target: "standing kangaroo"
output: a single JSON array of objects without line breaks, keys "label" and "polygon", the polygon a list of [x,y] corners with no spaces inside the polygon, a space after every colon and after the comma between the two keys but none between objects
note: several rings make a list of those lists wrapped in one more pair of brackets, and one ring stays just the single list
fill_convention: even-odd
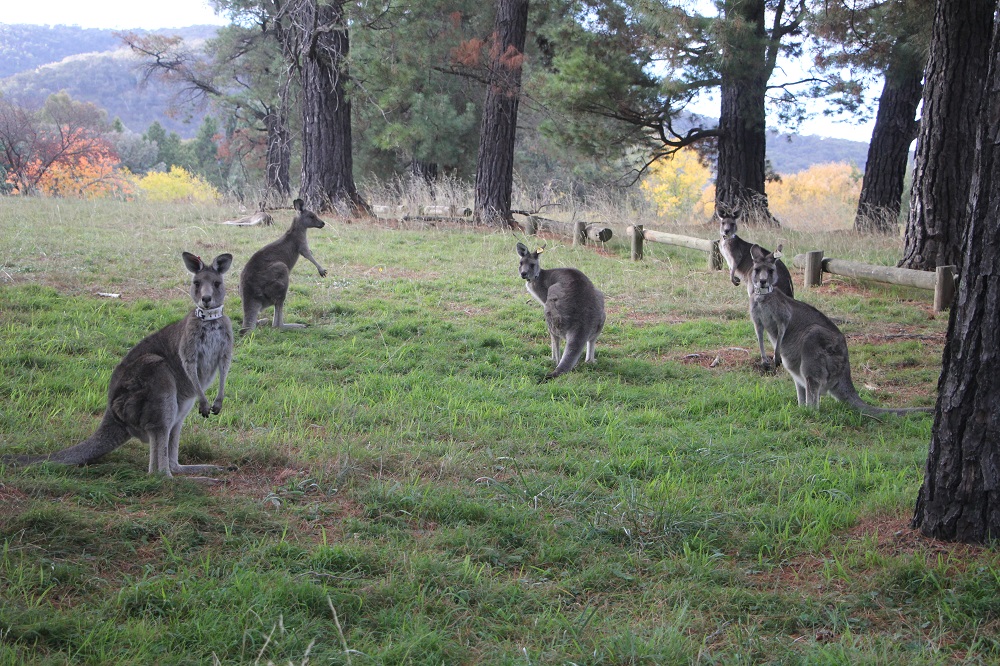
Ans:
[{"label": "standing kangaroo", "polygon": [[326,225],[316,214],[304,208],[302,199],[295,199],[294,204],[296,214],[288,231],[279,239],[267,245],[253,254],[241,273],[240,286],[244,315],[241,333],[246,333],[255,329],[258,323],[257,317],[262,309],[274,305],[274,313],[272,325],[276,329],[305,328],[305,324],[290,324],[283,321],[283,309],[289,285],[290,274],[300,255],[315,265],[321,277],[326,277],[327,271],[314,258],[308,246],[306,233],[309,228],[322,228]]},{"label": "standing kangaroo", "polygon": [[775,349],[775,363],[784,366],[795,382],[799,404],[818,409],[820,397],[825,393],[859,411],[869,414],[931,412],[930,408],[888,409],[871,406],[860,398],[852,381],[847,344],[844,335],[832,321],[813,306],[793,299],[775,288],[778,272],[775,253],[768,253],[755,246],[752,250],[754,262],[751,273],[752,291],[750,302],[750,314],[755,326],[762,357],[767,365],[762,333],[767,333]]},{"label": "standing kangaroo", "polygon": [[[720,251],[730,268],[730,278],[732,283],[738,287],[742,280],[746,282],[748,294],[752,294],[753,287],[750,283],[750,274],[754,263],[750,249],[756,246],[744,240],[737,235],[737,219],[740,213],[729,215],[721,211],[717,214],[720,225]],[[777,264],[777,280],[774,286],[789,297],[794,297],[792,279],[786,266],[779,260]]]},{"label": "standing kangaroo", "polygon": [[[223,275],[231,266],[232,254],[220,254],[209,267],[197,256],[184,251],[183,260],[188,270],[194,274],[190,291],[195,308],[181,320],[165,327],[143,339],[129,351],[112,373],[108,389],[107,409],[95,433],[77,445],[45,456],[14,456],[5,458],[6,463],[25,464],[46,461],[75,465],[86,465],[117,449],[133,436],[150,446],[149,474],[157,472],[171,478],[175,474],[202,474],[223,469],[213,465],[179,465],[178,460],[179,439],[184,419],[197,399],[199,412],[204,417],[220,413],[224,397],[225,383],[232,359],[233,333],[230,319],[222,312],[225,293]],[[218,394],[210,407],[205,391],[217,374],[219,378]]]},{"label": "standing kangaroo", "polygon": [[[591,363],[595,361],[595,343],[604,326],[605,320],[604,296],[582,272],[574,268],[541,269],[539,258],[542,249],[532,253],[523,243],[517,243],[516,249],[520,258],[519,271],[529,293],[542,304],[551,342],[552,359],[557,367],[546,378],[554,378],[573,369],[586,348],[586,362]],[[560,340],[565,340],[565,349],[560,359]]]}]

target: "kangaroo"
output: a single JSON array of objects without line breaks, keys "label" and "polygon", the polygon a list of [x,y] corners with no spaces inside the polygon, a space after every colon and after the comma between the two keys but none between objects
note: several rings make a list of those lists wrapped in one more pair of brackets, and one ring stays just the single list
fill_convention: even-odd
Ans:
[{"label": "kangaroo", "polygon": [[[574,268],[541,269],[539,258],[543,248],[531,253],[524,244],[519,242],[515,248],[520,258],[519,271],[529,293],[542,304],[551,342],[552,359],[557,367],[545,377],[550,379],[572,370],[586,348],[586,362],[591,363],[595,361],[595,343],[604,326],[605,320],[604,296],[582,272]],[[565,340],[565,349],[560,359],[560,340]]]},{"label": "kangaroo", "polygon": [[261,201],[256,212],[251,215],[242,217],[235,220],[229,220],[219,223],[224,225],[245,226],[269,226],[273,224],[273,217],[265,211],[265,202]]},{"label": "kangaroo", "polygon": [[[225,290],[223,275],[231,266],[232,254],[220,254],[207,266],[199,257],[185,251],[182,256],[187,269],[194,275],[189,293],[196,307],[183,318],[146,337],[128,352],[112,373],[109,384],[107,409],[95,433],[75,446],[45,456],[17,456],[5,458],[5,463],[28,464],[44,461],[86,466],[121,446],[133,436],[150,446],[149,474],[158,473],[171,477],[176,474],[202,474],[223,469],[213,465],[179,465],[178,460],[179,439],[184,419],[197,400],[199,413],[204,417],[220,413],[223,404],[225,383],[232,359],[233,333],[231,321],[223,312]],[[219,378],[219,389],[210,407],[205,391],[217,374]]]},{"label": "kangaroo", "polygon": [[[753,267],[753,259],[751,255],[751,248],[756,246],[744,240],[737,235],[737,219],[740,213],[729,214],[720,210],[717,215],[720,225],[720,251],[730,268],[730,278],[732,283],[737,286],[745,279],[748,295],[752,295],[753,287],[750,283],[750,273]],[[794,297],[792,279],[786,266],[779,260],[777,264],[777,280],[774,286],[790,297]]]},{"label": "kangaroo", "polygon": [[258,323],[257,317],[263,308],[274,305],[272,327],[277,329],[304,328],[305,324],[290,324],[283,321],[283,308],[289,285],[290,274],[300,255],[315,265],[321,277],[326,277],[327,271],[314,258],[308,246],[306,233],[309,228],[322,228],[326,225],[316,214],[304,208],[302,199],[296,199],[293,204],[297,213],[288,231],[279,239],[267,245],[253,254],[242,271],[240,285],[244,315],[241,334],[254,330]]},{"label": "kangaroo", "polygon": [[751,273],[752,291],[750,302],[750,314],[754,323],[763,360],[768,363],[764,350],[763,333],[766,332],[775,350],[775,363],[784,366],[795,382],[799,405],[818,409],[820,397],[827,393],[857,410],[869,414],[932,412],[930,408],[885,409],[869,405],[860,398],[852,381],[846,337],[831,320],[811,305],[795,300],[775,288],[778,272],[775,254],[781,250],[780,245],[774,254],[755,246],[751,250],[754,262]]}]

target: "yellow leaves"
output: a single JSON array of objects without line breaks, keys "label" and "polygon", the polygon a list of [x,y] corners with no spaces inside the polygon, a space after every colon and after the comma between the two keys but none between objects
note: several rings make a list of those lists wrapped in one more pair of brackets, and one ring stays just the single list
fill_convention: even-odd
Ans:
[{"label": "yellow leaves", "polygon": [[802,172],[782,177],[780,181],[767,184],[767,193],[771,207],[777,210],[784,207],[806,203],[841,203],[856,204],[860,194],[861,182],[861,173],[855,168],[845,163],[827,163],[815,165]]},{"label": "yellow leaves", "polygon": [[136,180],[135,184],[141,197],[151,201],[166,202],[192,202],[207,203],[217,201],[221,195],[213,186],[197,176],[180,167],[172,166],[169,172],[151,172]]},{"label": "yellow leaves", "polygon": [[856,167],[843,163],[816,164],[805,171],[790,175],[782,175],[781,181],[766,184],[770,211],[787,226],[794,228],[843,228],[853,222],[853,214],[860,196],[862,174]]},{"label": "yellow leaves", "polygon": [[696,211],[696,207],[702,198],[711,177],[711,171],[702,164],[696,152],[691,149],[682,149],[667,159],[657,161],[651,166],[641,184],[641,188],[649,201],[656,205],[658,216],[668,218],[673,222],[688,222]]}]

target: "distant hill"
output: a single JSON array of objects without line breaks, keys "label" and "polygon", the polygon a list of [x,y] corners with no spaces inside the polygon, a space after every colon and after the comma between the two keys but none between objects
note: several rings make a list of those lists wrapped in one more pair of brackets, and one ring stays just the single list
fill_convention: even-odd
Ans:
[{"label": "distant hill", "polygon": [[793,174],[804,170],[817,163],[842,162],[855,165],[863,172],[867,159],[868,143],[809,135],[788,135],[769,130],[767,136],[767,156],[776,172],[780,174]]},{"label": "distant hill", "polygon": [[[107,110],[110,119],[118,117],[128,129],[141,133],[156,119],[169,131],[177,132],[183,138],[193,138],[203,117],[204,112],[188,110],[178,115],[171,111],[175,91],[163,86],[144,86],[131,53],[116,36],[116,31],[63,26],[0,25],[0,92],[8,99],[27,106],[40,106],[50,94],[66,91],[74,99],[93,103]],[[194,26],[162,32],[192,40],[209,38],[215,35],[217,28],[213,26]]]},{"label": "distant hill", "polygon": [[[187,109],[179,116],[171,111],[175,91],[163,85],[143,86],[129,50],[124,49],[115,31],[78,28],[74,26],[0,25],[0,94],[16,102],[30,106],[40,106],[49,95],[64,90],[75,99],[91,102],[107,110],[110,118],[119,117],[128,129],[141,133],[156,119],[167,129],[185,138],[193,138],[204,115],[201,111]],[[767,155],[775,171],[784,174],[797,173],[816,163],[836,162],[854,163],[863,171],[867,156],[868,143],[806,135],[787,135],[768,131]],[[160,32],[195,40],[211,38],[216,34],[217,26],[192,26]],[[693,117],[697,123],[705,119]]]}]

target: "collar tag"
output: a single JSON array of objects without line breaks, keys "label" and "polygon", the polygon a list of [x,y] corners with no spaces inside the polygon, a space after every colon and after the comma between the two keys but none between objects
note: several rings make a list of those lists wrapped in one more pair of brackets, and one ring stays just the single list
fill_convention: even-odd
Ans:
[{"label": "collar tag", "polygon": [[769,285],[765,288],[762,288],[758,285],[754,285],[754,294],[757,295],[770,294],[773,290],[773,285]]},{"label": "collar tag", "polygon": [[194,313],[197,318],[204,321],[211,321],[219,319],[223,316],[223,306],[218,306],[220,307],[205,310],[200,307],[196,307]]}]

